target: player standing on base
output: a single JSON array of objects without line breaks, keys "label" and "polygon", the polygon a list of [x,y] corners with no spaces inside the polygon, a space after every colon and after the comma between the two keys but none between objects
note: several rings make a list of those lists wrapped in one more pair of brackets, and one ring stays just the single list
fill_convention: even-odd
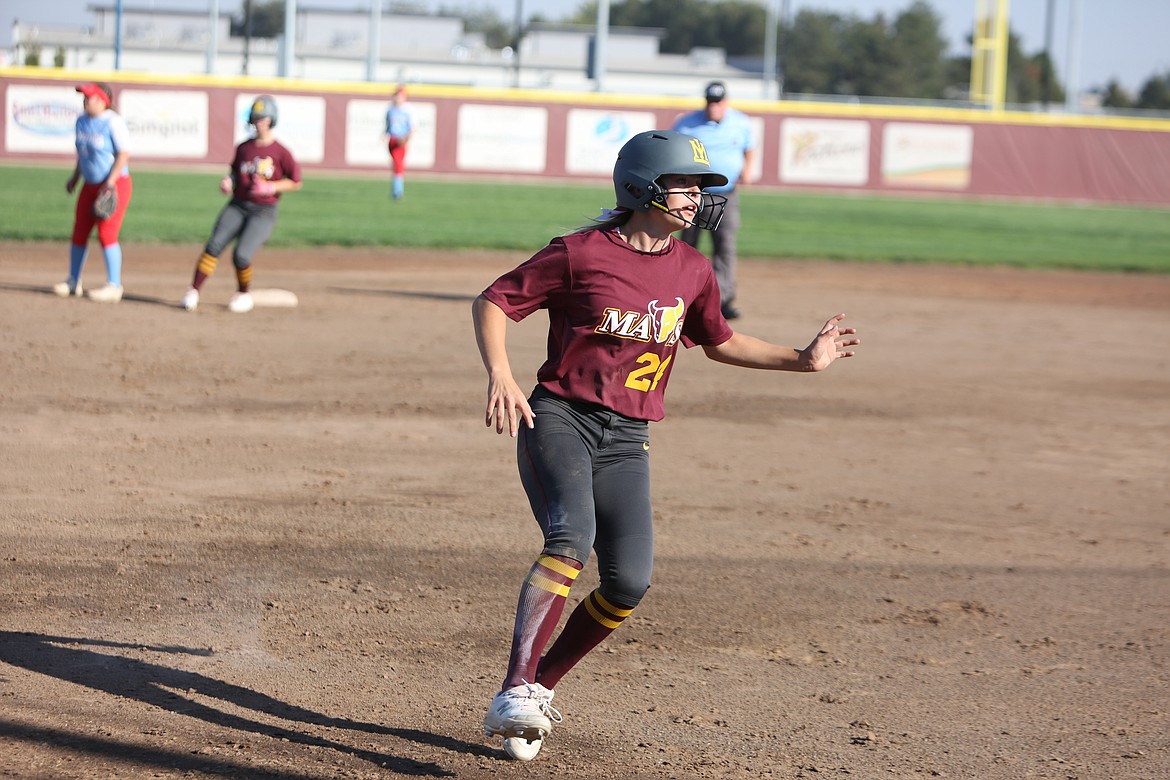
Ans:
[{"label": "player standing on base", "polygon": [[219,256],[232,240],[236,240],[233,256],[238,288],[229,303],[229,310],[238,314],[253,310],[254,302],[249,290],[252,277],[252,255],[269,239],[277,220],[279,199],[282,193],[299,190],[302,186],[300,169],[291,152],[276,140],[273,131],[278,116],[274,97],[263,95],[254,99],[247,122],[255,129],[255,135],[237,146],[230,172],[220,183],[221,192],[233,195],[221,211],[197,264],[192,285],[183,296],[181,304],[186,311],[194,311],[199,303],[202,286],[215,271]]},{"label": "player standing on base", "polygon": [[[96,224],[106,263],[107,281],[105,286],[89,291],[89,299],[101,302],[119,302],[123,294],[121,275],[123,258],[119,238],[120,229],[132,194],[132,182],[129,171],[129,132],[125,120],[114,111],[112,93],[108,84],[92,82],[78,85],[75,90],[84,95],[84,111],[78,118],[75,126],[77,158],[76,166],[66,184],[66,191],[72,195],[80,179],[84,179],[76,204],[70,250],[70,268],[68,280],[54,285],[53,290],[59,297],[82,296],[81,274],[87,258],[89,238]],[[94,212],[94,204],[105,191],[113,191],[118,205],[109,216],[99,217]]]},{"label": "player standing on base", "polygon": [[405,104],[407,95],[405,85],[398,85],[385,116],[385,132],[392,163],[392,178],[391,197],[395,200],[400,200],[404,197],[405,157],[410,137],[413,131],[413,119]]},{"label": "player standing on base", "polygon": [[[701,345],[709,359],[742,367],[803,372],[823,371],[837,359],[854,356],[855,329],[839,327],[843,314],[832,316],[804,350],[780,346],[734,332],[720,311],[719,289],[706,257],[672,235],[691,225],[710,230],[719,224],[725,199],[703,190],[727,184],[726,176],[713,172],[701,141],[672,131],[650,131],[633,136],[619,152],[613,175],[618,209],[604,212],[598,223],[554,240],[525,263],[496,280],[472,304],[477,343],[488,374],[487,425],[517,438],[520,478],[543,536],[543,547],[520,590],[507,672],[483,722],[486,734],[503,736],[505,749],[514,759],[531,760],[561,715],[551,705],[558,681],[630,615],[650,586],[653,547],[648,422],[663,419],[665,391],[678,345]],[[512,374],[505,345],[507,320],[519,321],[541,308],[549,312],[548,358],[537,372],[537,387],[527,399]],[[545,653],[573,584],[593,549],[597,556],[600,586],[580,601],[559,635]]]}]

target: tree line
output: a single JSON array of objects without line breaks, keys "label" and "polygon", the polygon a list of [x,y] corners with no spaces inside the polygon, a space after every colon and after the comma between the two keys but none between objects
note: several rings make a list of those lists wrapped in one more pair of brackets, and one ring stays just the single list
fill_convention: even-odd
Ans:
[{"label": "tree line", "polygon": [[[879,12],[871,18],[805,9],[791,19],[777,20],[776,33],[779,81],[784,95],[824,95],[911,99],[960,100],[968,95],[971,64],[970,55],[949,56],[941,17],[926,0],[914,0],[891,18]],[[765,53],[766,12],[761,3],[744,0],[620,0],[610,5],[610,25],[664,29],[660,50],[664,54],[687,54],[697,47],[723,48],[730,62],[758,61]],[[1013,104],[1062,104],[1066,93],[1047,51],[1024,52],[1019,36],[1009,31],[1006,102]],[[1099,89],[1106,107],[1170,110],[1170,73],[1152,75],[1136,96],[1128,94],[1115,80]],[[284,0],[245,0],[244,7],[233,20],[232,35],[274,37],[283,31]],[[482,33],[488,46],[498,48],[517,45],[514,23],[502,20],[491,10],[466,11],[443,8],[438,15],[463,17],[467,31]],[[539,13],[530,15],[525,23],[560,21],[588,26],[596,23],[597,2],[590,0],[564,20],[549,20]],[[409,2],[391,2],[390,11],[419,13]]]}]

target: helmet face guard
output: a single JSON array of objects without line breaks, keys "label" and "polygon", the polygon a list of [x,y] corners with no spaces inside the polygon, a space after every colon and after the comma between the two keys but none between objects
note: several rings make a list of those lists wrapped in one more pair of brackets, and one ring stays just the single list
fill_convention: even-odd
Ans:
[{"label": "helmet face guard", "polygon": [[[687,191],[686,196],[697,206],[697,211],[693,219],[689,220],[690,225],[701,229],[716,230],[720,223],[728,200],[726,196],[720,194],[704,192],[695,193]],[[668,211],[665,200],[670,191],[662,188],[660,197],[656,197],[652,200],[651,205],[664,211]]]},{"label": "helmet face guard", "polygon": [[[695,137],[672,131],[649,131],[635,135],[622,147],[615,164],[613,177],[617,206],[636,211],[645,211],[653,206],[666,211],[667,190],[658,181],[667,174],[700,176],[700,188],[726,185],[728,181],[724,175],[712,171],[705,147]],[[690,224],[712,230],[719,224],[727,197],[703,192],[698,203],[699,211]]]},{"label": "helmet face guard", "polygon": [[717,229],[722,219],[728,199],[725,195],[703,192],[700,199],[699,210],[692,221],[692,225],[699,228],[713,231]]}]

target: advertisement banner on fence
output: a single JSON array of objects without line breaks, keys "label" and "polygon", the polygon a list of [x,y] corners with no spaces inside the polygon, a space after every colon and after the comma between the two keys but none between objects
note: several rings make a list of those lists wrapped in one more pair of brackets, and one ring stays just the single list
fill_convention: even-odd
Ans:
[{"label": "advertisement banner on fence", "polygon": [[497,105],[467,104],[459,107],[456,169],[463,171],[489,171],[540,174],[545,171],[548,140],[548,111],[544,108]]},{"label": "advertisement banner on fence", "polygon": [[131,139],[131,152],[134,157],[192,158],[201,159],[208,154],[209,120],[209,101],[207,93],[194,91],[135,90],[127,89],[119,93],[117,109],[127,123]]},{"label": "advertisement banner on fence", "polygon": [[627,140],[638,133],[656,129],[656,116],[650,112],[629,112],[586,109],[572,109],[568,112],[565,160],[565,170],[572,174],[586,174],[611,175],[618,152]]},{"label": "advertisement banner on fence", "polygon": [[5,152],[43,152],[69,154],[75,153],[75,128],[77,117],[83,113],[83,98],[72,85],[63,87],[42,85],[31,86],[11,84],[6,89],[5,122]]},{"label": "advertisement banner on fence", "polygon": [[781,148],[779,177],[782,182],[800,184],[865,186],[869,180],[869,163],[870,127],[868,122],[861,120],[849,120],[786,118],[781,122]]},{"label": "advertisement banner on fence", "polygon": [[973,135],[972,127],[964,125],[946,125],[890,122],[883,128],[882,179],[885,185],[964,189],[968,187],[971,178]]}]

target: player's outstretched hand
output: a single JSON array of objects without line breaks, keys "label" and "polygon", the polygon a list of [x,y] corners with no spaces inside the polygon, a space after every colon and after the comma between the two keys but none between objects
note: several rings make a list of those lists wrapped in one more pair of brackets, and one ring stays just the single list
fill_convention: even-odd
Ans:
[{"label": "player's outstretched hand", "polygon": [[487,427],[495,427],[497,433],[502,434],[506,428],[510,436],[514,438],[518,435],[520,419],[523,419],[528,428],[534,428],[534,415],[525,395],[510,374],[509,374],[501,377],[489,376],[488,398],[485,421]]},{"label": "player's outstretched hand", "polygon": [[855,356],[856,351],[846,349],[860,344],[859,338],[847,338],[857,333],[855,328],[843,328],[838,325],[845,318],[845,313],[839,313],[828,320],[814,339],[802,353],[801,357],[807,371],[819,371],[825,369],[837,359]]},{"label": "player's outstretched hand", "polygon": [[233,191],[234,185],[232,178],[229,176],[224,176],[219,183],[219,189],[224,194],[229,194]]}]

